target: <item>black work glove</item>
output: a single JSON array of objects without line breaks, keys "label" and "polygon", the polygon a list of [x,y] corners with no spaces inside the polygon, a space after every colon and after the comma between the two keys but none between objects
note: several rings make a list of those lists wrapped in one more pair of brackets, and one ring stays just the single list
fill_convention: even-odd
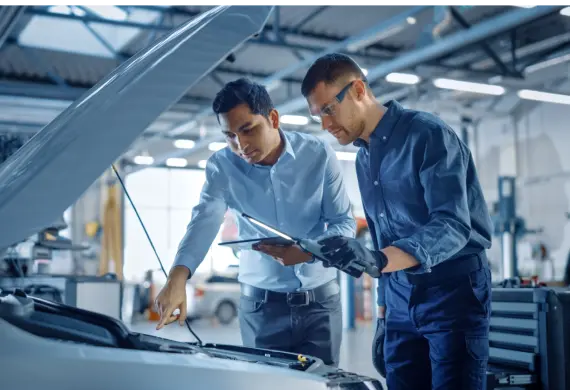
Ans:
[{"label": "black work glove", "polygon": [[381,270],[387,265],[387,258],[382,251],[372,251],[365,247],[363,243],[353,238],[341,236],[332,236],[318,241],[318,244],[322,245],[321,252],[328,262],[323,262],[325,266],[337,268],[341,270],[345,269],[346,265],[356,260],[362,264],[371,264],[376,266]]},{"label": "black work glove", "polygon": [[376,332],[373,340],[372,351],[372,361],[375,368],[380,375],[384,378],[386,377],[386,372],[384,356],[385,325],[385,318],[378,318]]}]

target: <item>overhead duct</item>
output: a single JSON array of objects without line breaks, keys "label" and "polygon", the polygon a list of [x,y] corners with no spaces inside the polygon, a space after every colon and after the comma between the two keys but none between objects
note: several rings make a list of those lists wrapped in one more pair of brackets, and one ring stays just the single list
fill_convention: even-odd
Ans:
[{"label": "overhead duct", "polygon": [[[392,72],[403,70],[440,57],[467,45],[473,44],[544,16],[557,11],[563,7],[549,6],[538,6],[531,9],[521,8],[479,23],[466,30],[461,31],[438,40],[430,45],[413,50],[397,56],[393,59],[368,70],[367,80],[373,81]],[[278,107],[280,115],[296,112],[307,105],[305,97],[300,97]]]},{"label": "overhead duct", "polygon": [[138,53],[102,80],[39,132],[0,167],[0,220],[8,222],[0,230],[0,249],[25,239],[53,222],[130,146],[157,117],[174,104],[193,86],[219,64],[236,48],[261,30],[269,17],[272,7],[252,6],[222,6],[211,10],[175,29],[150,47]]},{"label": "overhead duct", "polygon": [[[396,56],[393,60],[389,60],[372,69],[368,69],[367,80],[373,81],[390,73],[407,69],[447,54],[467,45],[479,42],[523,24],[557,11],[563,7],[557,6],[539,6],[529,9],[523,8],[517,9],[474,25],[470,29],[461,31],[438,40],[431,44]],[[309,65],[322,55],[341,50],[354,43],[378,34],[382,28],[388,30],[395,25],[399,25],[404,20],[423,10],[424,7],[415,7],[408,12],[400,14],[363,33],[332,46],[314,56],[309,57],[290,68],[286,68],[262,81],[266,86],[287,76],[290,70],[294,72],[303,67]],[[162,162],[171,157],[187,156],[197,153],[206,148],[212,142],[223,141],[223,135],[216,134],[199,141],[191,152],[177,150],[154,158],[157,163]],[[300,97],[277,107],[280,115],[292,114],[307,106],[305,97]],[[139,167],[134,170],[143,169],[145,167]]]}]

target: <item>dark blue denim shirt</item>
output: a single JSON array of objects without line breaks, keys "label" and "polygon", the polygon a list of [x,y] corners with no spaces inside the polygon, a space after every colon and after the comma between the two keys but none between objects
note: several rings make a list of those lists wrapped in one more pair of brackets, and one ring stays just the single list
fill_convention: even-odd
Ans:
[{"label": "dark blue denim shirt", "polygon": [[[359,139],[354,144],[360,148],[356,162],[356,170],[364,208],[374,245],[377,250],[390,246],[395,246],[412,255],[419,261],[420,265],[401,272],[416,273],[432,272],[432,268],[445,261],[451,261],[466,255],[481,252],[491,247],[492,224],[470,151],[453,130],[438,117],[427,112],[405,109],[397,102],[391,101],[385,105],[387,110],[370,137],[369,143]],[[385,306],[384,289],[388,274],[384,274],[378,285],[378,305]]]}]

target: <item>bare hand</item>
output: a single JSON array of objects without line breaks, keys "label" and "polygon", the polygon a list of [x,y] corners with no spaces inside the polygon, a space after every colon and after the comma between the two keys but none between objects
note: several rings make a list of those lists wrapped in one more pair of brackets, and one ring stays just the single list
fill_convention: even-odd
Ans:
[{"label": "bare hand", "polygon": [[256,245],[255,245],[253,249],[264,253],[274,258],[276,261],[285,266],[289,266],[297,264],[304,263],[311,260],[312,256],[304,251],[299,247],[295,245],[287,246]]},{"label": "bare hand", "polygon": [[[165,285],[158,295],[155,301],[155,306],[160,315],[160,319],[156,329],[159,330],[163,327],[177,320],[182,327],[187,316],[187,308],[186,285],[188,274],[188,269],[184,267],[176,267],[171,273]],[[173,314],[176,309],[179,309],[180,313],[178,316]]]}]

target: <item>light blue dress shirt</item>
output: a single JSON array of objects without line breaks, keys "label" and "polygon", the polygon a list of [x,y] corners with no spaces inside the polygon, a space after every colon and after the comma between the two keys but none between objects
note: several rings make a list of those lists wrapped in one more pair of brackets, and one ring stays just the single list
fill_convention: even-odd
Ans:
[{"label": "light blue dress shirt", "polygon": [[[208,160],[205,171],[206,177],[199,204],[194,207],[187,231],[179,246],[174,262],[174,266],[182,265],[188,267],[193,274],[203,260],[218,232],[228,208],[236,213],[239,239],[274,236],[274,234],[242,218],[240,213],[245,213],[291,236],[315,239],[332,235],[355,236],[356,225],[351,213],[351,207],[335,152],[327,143],[314,136],[296,132],[280,131],[285,147],[275,166],[252,165],[237,156],[228,148],[217,151]],[[337,271],[333,268],[325,268],[318,260],[291,266],[283,266],[268,255],[252,250],[245,250],[240,253],[239,281],[257,287],[274,291],[287,292],[313,289],[337,277]]]}]

